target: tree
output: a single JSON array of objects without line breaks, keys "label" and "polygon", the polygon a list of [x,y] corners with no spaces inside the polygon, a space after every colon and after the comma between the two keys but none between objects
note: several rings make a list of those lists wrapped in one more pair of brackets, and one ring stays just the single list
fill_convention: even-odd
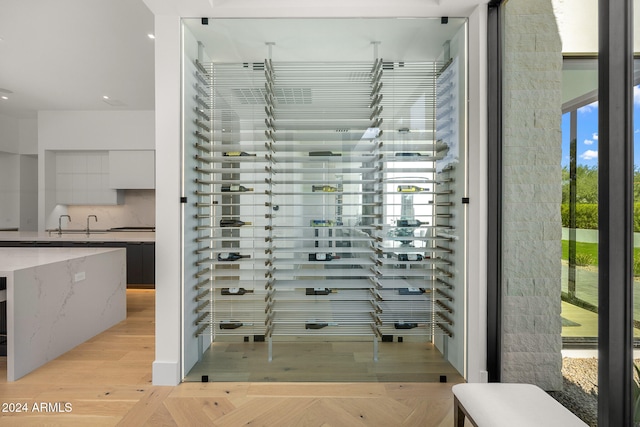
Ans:
[{"label": "tree", "polygon": [[[578,165],[576,169],[576,203],[581,204],[594,204],[598,203],[598,171],[597,166]],[[569,169],[566,165],[562,170],[562,203],[569,203],[569,198],[570,176]],[[640,196],[640,185],[634,185],[634,196]],[[640,174],[636,169],[636,176],[640,179]]]},{"label": "tree", "polygon": [[634,182],[633,186],[634,190],[634,203],[640,203],[640,169],[637,165],[634,168]]}]

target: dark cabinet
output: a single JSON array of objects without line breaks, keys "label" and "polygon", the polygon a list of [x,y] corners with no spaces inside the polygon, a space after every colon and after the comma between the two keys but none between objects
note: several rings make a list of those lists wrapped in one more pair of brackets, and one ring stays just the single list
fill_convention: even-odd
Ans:
[{"label": "dark cabinet", "polygon": [[[0,302],[0,356],[7,356],[7,307],[6,300]],[[6,290],[7,286],[7,277],[0,277],[0,291]]]},{"label": "dark cabinet", "polygon": [[128,285],[138,285],[142,284],[143,269],[142,244],[137,242],[135,243],[127,243],[126,247],[127,249],[127,281]]},{"label": "dark cabinet", "polygon": [[146,242],[142,244],[143,260],[143,278],[142,284],[147,285],[155,285],[155,243],[151,242]]},{"label": "dark cabinet", "polygon": [[25,247],[54,247],[59,246],[50,242],[28,241],[4,241],[0,243],[0,247],[18,247],[16,248]]},{"label": "dark cabinet", "polygon": [[149,242],[136,242],[132,243],[127,243],[127,281],[130,287],[152,288],[155,283],[155,243]]}]

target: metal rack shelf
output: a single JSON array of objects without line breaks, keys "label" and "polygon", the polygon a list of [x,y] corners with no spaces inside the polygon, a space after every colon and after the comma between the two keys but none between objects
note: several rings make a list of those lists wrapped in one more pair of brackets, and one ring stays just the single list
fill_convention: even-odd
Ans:
[{"label": "metal rack shelf", "polygon": [[[377,345],[383,334],[416,335],[428,340],[436,334],[446,334],[452,299],[447,292],[455,278],[451,257],[457,232],[452,224],[456,184],[445,168],[436,167],[446,158],[449,145],[435,135],[451,135],[451,129],[439,130],[438,124],[450,119],[452,112],[436,114],[436,93],[437,62],[405,63],[402,68],[386,69],[381,58],[369,63],[329,64],[276,63],[267,58],[257,69],[239,64],[195,63],[197,82],[192,106],[196,114],[191,135],[193,148],[191,191],[196,196],[193,233],[192,265],[197,266],[193,288],[197,290],[196,334],[210,334],[213,340],[233,336],[262,335],[268,342],[271,361],[273,341],[290,337],[297,339],[344,336],[372,340],[377,361]],[[401,118],[404,110],[418,101],[414,89],[419,86],[425,114],[408,129]],[[217,253],[236,252],[249,257],[233,261],[217,261]],[[251,223],[240,227],[219,227],[223,219],[237,219]],[[252,191],[222,191],[221,185],[243,185]],[[222,294],[222,288],[244,287],[246,294]],[[417,186],[425,191],[398,191],[398,185]],[[394,329],[397,322],[417,323],[409,329]],[[397,226],[399,220],[420,221],[414,226]],[[334,259],[318,261],[318,254],[330,254]],[[301,87],[312,84],[315,90],[306,93]],[[221,330],[220,322],[233,324]],[[412,293],[406,289],[424,289]]]}]

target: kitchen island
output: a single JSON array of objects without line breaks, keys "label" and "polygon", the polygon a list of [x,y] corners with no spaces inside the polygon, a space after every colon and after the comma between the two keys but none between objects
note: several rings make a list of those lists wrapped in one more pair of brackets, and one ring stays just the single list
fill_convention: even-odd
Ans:
[{"label": "kitchen island", "polygon": [[14,381],[126,318],[126,254],[124,248],[0,248],[0,277],[6,278],[6,290],[0,293],[0,300],[6,300],[7,334],[7,381]]},{"label": "kitchen island", "polygon": [[62,236],[55,231],[43,231],[39,232],[35,231],[0,231],[0,242],[47,242],[51,243],[62,242],[150,242],[155,242],[155,233],[140,231],[136,232],[112,231],[91,231],[89,235],[80,230],[74,231],[63,230]]},{"label": "kitchen island", "polygon": [[50,232],[10,231],[0,232],[0,247],[93,247],[122,247],[127,249],[127,283],[129,288],[154,288],[155,282],[155,231],[117,231],[95,230],[88,235],[81,230],[64,230],[61,236],[55,231]]}]

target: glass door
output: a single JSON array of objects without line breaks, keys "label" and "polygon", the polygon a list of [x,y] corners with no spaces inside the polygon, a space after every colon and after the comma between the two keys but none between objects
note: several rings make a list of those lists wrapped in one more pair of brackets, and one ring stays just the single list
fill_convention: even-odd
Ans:
[{"label": "glass door", "polygon": [[[465,217],[460,203],[465,184],[466,21],[452,19],[444,28],[439,20],[384,20],[210,20],[206,27],[199,21],[184,21],[184,162],[186,194],[194,195],[185,205],[184,341],[185,381],[431,381],[447,375],[459,378],[464,369]],[[318,33],[338,42],[345,52],[334,52]],[[439,365],[428,364],[435,354]],[[296,31],[300,40],[289,37]],[[411,45],[397,42],[412,39]]]}]

